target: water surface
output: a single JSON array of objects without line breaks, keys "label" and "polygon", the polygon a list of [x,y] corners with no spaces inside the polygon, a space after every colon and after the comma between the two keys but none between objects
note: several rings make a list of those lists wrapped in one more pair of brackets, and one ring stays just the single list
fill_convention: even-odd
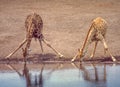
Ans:
[{"label": "water surface", "polygon": [[30,69],[29,70],[28,65],[24,65],[23,69],[22,70],[18,70],[12,65],[7,65],[7,67],[11,70],[1,70],[0,73],[0,87],[120,87],[120,65],[104,64],[81,64],[83,65],[75,64],[57,64],[52,67],[47,67],[52,65],[50,64],[46,64],[44,65],[40,65],[42,66],[38,69]]}]

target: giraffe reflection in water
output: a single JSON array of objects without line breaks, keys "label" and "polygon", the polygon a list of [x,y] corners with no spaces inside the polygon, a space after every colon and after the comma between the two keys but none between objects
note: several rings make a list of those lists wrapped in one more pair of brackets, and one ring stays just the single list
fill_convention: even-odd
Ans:
[{"label": "giraffe reflection in water", "polygon": [[[22,71],[22,73],[11,64],[6,64],[6,66],[10,69],[15,71],[20,77],[25,79],[26,81],[26,87],[43,87],[43,82],[44,84],[43,77],[43,71],[45,67],[45,64],[40,65],[42,66],[41,69],[40,73],[33,76],[32,73],[33,72],[29,72],[29,68],[28,68],[26,63],[24,63],[24,67]],[[63,64],[58,64],[60,63],[56,64],[57,65],[53,68],[47,73],[48,75],[47,79],[48,79],[52,78],[50,77],[53,72],[61,68]]]},{"label": "giraffe reflection in water", "polygon": [[34,79],[33,81],[33,77],[31,73],[30,73],[26,63],[24,63],[24,68],[22,74],[20,71],[19,73],[19,69],[18,71],[14,66],[10,64],[6,64],[7,66],[8,67],[12,70],[16,71],[17,73],[20,77],[25,79],[26,81],[26,87],[43,87],[43,78],[42,74],[44,69],[44,65],[42,65],[41,70],[39,74],[40,75],[34,75]]},{"label": "giraffe reflection in water", "polygon": [[[41,68],[40,68],[40,71],[37,71],[37,73],[33,73],[33,72],[31,72],[31,70],[29,70],[29,68],[28,68],[26,63],[24,64],[24,68],[21,74],[21,72],[19,72],[19,70],[16,69],[13,65],[10,64],[7,64],[7,67],[9,67],[12,70],[16,71],[17,73],[21,78],[24,78],[26,82],[26,87],[47,87],[46,84],[53,84],[53,83],[49,83],[49,82],[51,82],[51,79],[55,79],[55,81],[54,84],[56,84],[55,82],[59,82],[60,84],[66,84],[67,80],[69,80],[70,78],[74,78],[74,79],[71,79],[71,82],[73,80],[73,83],[74,83],[74,79],[78,79],[81,82],[80,78],[81,79],[84,80],[85,83],[85,85],[94,85],[90,87],[94,87],[97,84],[97,86],[100,86],[100,87],[102,86],[102,87],[107,87],[106,84],[107,83],[107,79],[106,79],[106,64],[102,64],[103,65],[95,64],[95,63],[89,63],[89,64],[87,64],[86,63],[84,64],[84,63],[79,64],[79,63],[57,63],[57,64],[42,64],[42,65],[40,64],[40,66]],[[61,75],[65,77],[62,77],[62,79],[66,78],[66,82],[60,80],[61,79]],[[78,73],[77,71],[79,71]],[[72,74],[71,72],[73,72]],[[77,76],[76,74],[78,74]],[[56,77],[55,75],[57,75]],[[52,80],[53,82],[54,80]],[[45,83],[48,82],[48,83]],[[84,84],[83,87],[84,87]],[[73,68],[73,67],[75,67]],[[74,69],[74,68],[76,68]],[[44,72],[43,71],[44,70]],[[76,71],[76,70],[78,70]],[[56,71],[58,71],[56,72]],[[43,73],[45,73],[43,74]],[[50,86],[50,87],[52,87]],[[85,87],[87,87],[85,86]],[[64,83],[63,82],[64,82]],[[81,84],[81,83],[80,84]]]},{"label": "giraffe reflection in water", "polygon": [[[82,71],[82,75],[85,80],[89,81],[89,82],[106,82],[106,64],[100,65],[100,66],[98,64],[90,63],[90,66],[86,66],[86,64],[82,64],[82,63],[79,66],[76,64],[75,63],[72,63],[72,64],[75,68],[79,69],[80,71]],[[85,67],[86,66],[86,67]]]},{"label": "giraffe reflection in water", "polygon": [[[25,62],[23,72],[23,76],[25,77],[27,85],[27,87],[43,87],[43,79],[42,75],[44,67],[44,66],[43,64],[39,75],[35,75],[34,78],[35,78],[32,82],[32,77],[31,73],[30,73],[28,68],[26,64]],[[39,77],[39,78],[38,79],[38,77]]]}]

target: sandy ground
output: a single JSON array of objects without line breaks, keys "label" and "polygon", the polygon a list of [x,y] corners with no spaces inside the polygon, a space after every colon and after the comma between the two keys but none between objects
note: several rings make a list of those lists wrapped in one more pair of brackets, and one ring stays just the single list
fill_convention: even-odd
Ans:
[{"label": "sandy ground", "polygon": [[[108,28],[106,38],[106,40],[111,51],[114,56],[119,57],[120,55],[120,4],[120,0],[0,0],[0,59],[3,59],[20,44],[25,37],[25,30],[24,23],[27,16],[28,15],[34,12],[38,13],[42,18],[44,23],[44,32],[43,32],[45,37],[50,43],[55,48],[67,58],[71,58],[76,54],[77,50],[77,49],[81,47],[86,36],[88,30],[90,26],[92,20],[97,17],[103,17],[108,23]],[[34,41],[34,38],[31,45],[31,56],[35,56],[40,57],[41,51],[40,47],[38,42]],[[104,57],[103,45],[100,43],[97,48],[97,49],[95,57]],[[44,47],[44,53],[50,57],[54,57],[55,53],[49,48],[45,45],[43,45]],[[17,53],[12,56],[13,60],[15,58],[22,58],[22,53],[21,48]],[[86,58],[88,58],[92,50],[93,46],[93,44],[91,44],[91,45],[87,54],[86,53]],[[109,55],[105,55],[108,56],[109,58]]]}]

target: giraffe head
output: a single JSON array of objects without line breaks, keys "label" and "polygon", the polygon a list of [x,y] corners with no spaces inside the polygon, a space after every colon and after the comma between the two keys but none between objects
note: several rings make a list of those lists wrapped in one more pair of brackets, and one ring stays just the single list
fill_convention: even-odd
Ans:
[{"label": "giraffe head", "polygon": [[78,49],[78,57],[80,58],[84,56],[84,54],[83,49]]},{"label": "giraffe head", "polygon": [[26,49],[22,48],[23,56],[25,59],[27,55],[28,54]]}]

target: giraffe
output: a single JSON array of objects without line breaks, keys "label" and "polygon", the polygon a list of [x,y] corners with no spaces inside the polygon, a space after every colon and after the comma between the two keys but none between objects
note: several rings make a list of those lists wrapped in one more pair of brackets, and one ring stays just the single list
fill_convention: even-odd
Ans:
[{"label": "giraffe", "polygon": [[80,61],[82,61],[84,56],[86,53],[88,49],[88,46],[92,43],[94,42],[95,43],[93,51],[90,57],[91,58],[93,58],[95,53],[98,42],[101,41],[103,43],[104,47],[105,54],[107,51],[111,57],[112,61],[115,62],[117,61],[115,57],[113,56],[108,48],[108,45],[106,43],[105,37],[107,29],[108,26],[106,21],[102,18],[100,17],[98,17],[93,20],[89,30],[86,37],[82,47],[81,49],[78,49],[78,53],[75,55],[71,61],[74,62],[74,61],[78,56],[80,59]]},{"label": "giraffe", "polygon": [[39,40],[40,46],[43,54],[43,50],[42,41],[44,43],[54,51],[59,57],[63,57],[63,55],[50,45],[48,41],[47,43],[47,40],[44,38],[43,33],[43,22],[41,16],[37,15],[39,14],[34,13],[29,15],[28,15],[25,22],[26,33],[26,37],[25,38],[14,51],[7,56],[5,57],[8,58],[10,57],[16,52],[26,43],[26,44],[25,48],[22,48],[23,52],[23,56],[26,61],[27,54],[28,55],[29,54],[29,50],[32,39],[32,38],[36,38],[34,39]]}]

